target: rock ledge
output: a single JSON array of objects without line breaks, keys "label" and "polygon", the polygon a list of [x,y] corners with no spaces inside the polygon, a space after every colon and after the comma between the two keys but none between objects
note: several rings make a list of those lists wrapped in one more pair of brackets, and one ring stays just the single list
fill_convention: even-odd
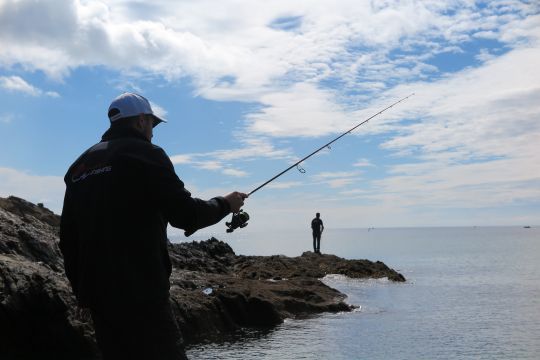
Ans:
[{"label": "rock ledge", "polygon": [[[345,295],[318,280],[328,274],[341,274],[355,278],[377,278],[386,277],[394,281],[405,281],[404,277],[381,262],[373,262],[366,260],[345,260],[333,255],[322,255],[306,252],[299,257],[273,256],[239,256],[225,243],[214,238],[201,242],[171,244],[169,250],[174,269],[171,278],[171,296],[175,315],[187,343],[218,339],[243,327],[270,327],[280,323],[286,318],[298,318],[324,312],[350,311],[352,307],[344,302]],[[59,217],[46,208],[15,197],[0,198],[0,359],[98,359],[91,319],[86,312],[78,309],[63,270],[63,260],[58,247]]]}]

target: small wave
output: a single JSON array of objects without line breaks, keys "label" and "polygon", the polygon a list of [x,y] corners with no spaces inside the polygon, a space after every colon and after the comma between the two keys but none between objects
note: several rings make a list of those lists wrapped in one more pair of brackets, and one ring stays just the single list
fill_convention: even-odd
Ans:
[{"label": "small wave", "polygon": [[381,284],[387,284],[391,281],[386,277],[374,279],[375,278],[352,278],[345,275],[339,274],[328,274],[320,280],[324,282],[335,283],[344,283],[351,284],[351,283],[358,284],[366,284],[370,285]]},{"label": "small wave", "polygon": [[327,274],[321,279],[322,281],[326,280],[330,280],[330,281],[334,280],[341,281],[345,281],[353,278],[350,278],[344,275],[340,274]]}]

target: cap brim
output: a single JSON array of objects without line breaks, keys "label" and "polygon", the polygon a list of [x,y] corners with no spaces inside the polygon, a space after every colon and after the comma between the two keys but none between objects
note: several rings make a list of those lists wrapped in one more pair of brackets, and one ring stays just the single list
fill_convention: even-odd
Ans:
[{"label": "cap brim", "polygon": [[158,117],[154,115],[152,115],[153,119],[153,127],[157,127],[156,126],[163,122],[165,123],[168,122],[164,119]]}]

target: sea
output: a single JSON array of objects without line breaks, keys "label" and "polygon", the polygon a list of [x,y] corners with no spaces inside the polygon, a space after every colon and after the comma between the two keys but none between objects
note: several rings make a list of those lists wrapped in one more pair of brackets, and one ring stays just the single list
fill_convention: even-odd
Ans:
[{"label": "sea", "polygon": [[[273,329],[244,329],[220,341],[193,345],[186,350],[190,359],[416,359],[540,359],[540,227],[464,227],[324,229],[320,251],[349,259],[379,260],[403,274],[408,280],[404,283],[396,283],[383,279],[352,279],[339,275],[328,275],[321,281],[347,295],[347,302],[358,307],[355,311],[344,313],[327,313],[303,319],[289,319]],[[230,244],[237,254],[252,255],[284,254],[295,257],[312,248],[311,233],[304,231],[275,231],[271,233],[249,232],[247,228],[231,234],[213,235]],[[204,239],[207,234],[201,233],[198,238]]]}]

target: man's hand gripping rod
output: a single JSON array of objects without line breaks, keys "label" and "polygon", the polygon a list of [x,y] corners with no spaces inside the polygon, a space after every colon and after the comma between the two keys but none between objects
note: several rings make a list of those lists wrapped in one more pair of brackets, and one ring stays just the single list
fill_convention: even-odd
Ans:
[{"label": "man's hand gripping rod", "polygon": [[[350,129],[319,148],[295,163],[251,191],[248,195],[249,196],[284,174],[301,163],[338,140],[344,136],[350,133],[362,125],[389,109],[405,100],[414,95],[412,92],[411,94],[399,100],[378,112],[356,125]],[[241,211],[237,213],[233,213],[232,221],[226,223],[227,227],[228,227],[227,232],[231,232],[235,229],[239,227],[243,227],[247,226],[247,222],[249,219],[249,215],[241,210]]]}]

